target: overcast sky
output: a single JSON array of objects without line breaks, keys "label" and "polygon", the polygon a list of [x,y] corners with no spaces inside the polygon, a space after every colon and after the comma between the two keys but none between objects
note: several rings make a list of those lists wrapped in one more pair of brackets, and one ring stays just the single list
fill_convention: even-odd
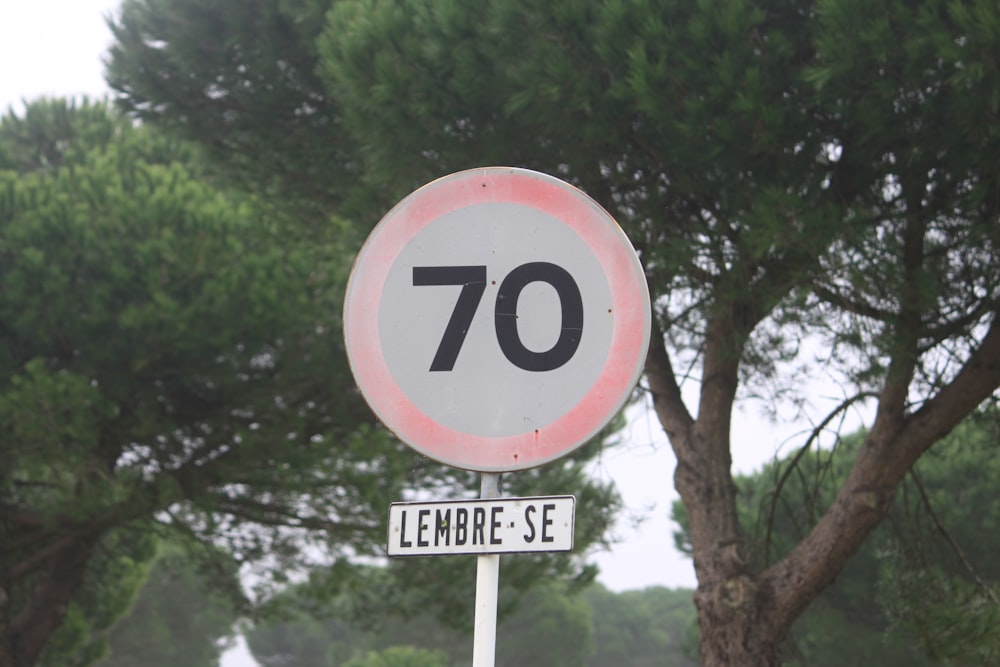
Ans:
[{"label": "overcast sky", "polygon": [[30,99],[45,95],[80,95],[103,96],[106,92],[102,74],[101,56],[112,39],[101,17],[113,11],[118,3],[111,0],[4,0],[0,5],[0,104],[5,111],[11,105],[19,106],[21,98]]}]

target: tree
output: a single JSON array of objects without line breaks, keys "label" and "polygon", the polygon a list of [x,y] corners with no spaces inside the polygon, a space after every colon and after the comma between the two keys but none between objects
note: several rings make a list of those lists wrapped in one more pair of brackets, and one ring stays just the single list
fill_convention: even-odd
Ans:
[{"label": "tree", "polygon": [[497,626],[496,666],[501,667],[567,667],[584,665],[594,651],[593,622],[590,608],[579,592],[568,593],[564,585],[552,584],[538,587],[525,597],[514,613],[508,616]]},{"label": "tree", "polygon": [[351,638],[345,623],[327,619],[318,619],[310,615],[303,614],[277,621],[255,624],[246,631],[247,644],[256,662],[263,667],[278,667],[285,664],[294,664],[304,667],[327,667],[331,655],[339,656],[352,654],[346,647]]},{"label": "tree", "polygon": [[[395,197],[448,171],[491,163],[530,167],[564,176],[598,199],[630,233],[644,264],[657,311],[645,379],[657,415],[678,458],[675,483],[687,509],[696,574],[701,659],[705,665],[774,665],[792,624],[834,579],[889,511],[894,492],[915,461],[994,393],[1000,383],[1000,228],[998,216],[1000,125],[1000,19],[990,1],[769,0],[693,3],[686,0],[593,3],[576,0],[493,3],[260,0],[250,8],[274,20],[265,27],[228,19],[233,2],[196,10],[190,0],[128,0],[115,29],[109,79],[126,109],[209,145],[231,135],[279,147],[257,124],[274,121],[272,86],[301,85],[310,95],[291,99],[280,120],[289,131],[322,125],[323,142],[349,149],[350,159],[331,153],[331,163],[362,192],[381,191]],[[874,416],[844,483],[793,548],[778,561],[751,567],[731,473],[731,416],[738,399],[754,395],[800,407],[803,418],[823,432],[855,404],[866,403]],[[818,414],[802,380],[819,376],[837,381],[845,400],[830,414]],[[317,189],[317,200],[353,208],[340,183]],[[219,154],[218,165],[251,179],[239,157]],[[691,406],[680,389],[688,380],[698,386]],[[213,39],[201,39],[195,25],[212,27]]]},{"label": "tree", "polygon": [[[996,631],[1000,610],[997,594],[1000,571],[992,554],[996,552],[995,526],[1000,508],[994,489],[998,425],[995,410],[970,417],[919,462],[901,485],[889,515],[831,585],[793,626],[785,650],[786,664],[819,666],[844,664],[921,665],[995,664],[1000,655],[1000,638]],[[803,529],[811,525],[816,512],[828,504],[848,473],[866,434],[857,432],[838,441],[833,448],[809,452],[801,450],[771,464],[753,475],[738,478],[740,519],[750,546],[750,558],[758,565],[780,558],[801,539]],[[684,507],[678,503],[674,508],[674,518],[683,528],[676,536],[680,548],[690,551]]]},{"label": "tree", "polygon": [[585,664],[589,667],[612,667],[616,666],[645,667],[667,664],[678,667],[686,667],[696,664],[688,653],[691,648],[697,649],[696,641],[692,640],[690,634],[696,624],[691,590],[674,590],[658,587],[614,593],[600,586],[593,586],[585,592],[585,598],[590,607],[594,628],[594,653]]},{"label": "tree", "polygon": [[[340,336],[341,297],[350,263],[344,245],[355,237],[334,218],[307,233],[289,220],[286,207],[228,188],[192,146],[139,126],[99,104],[40,101],[0,121],[0,457],[0,667],[67,662],[84,665],[100,656],[108,628],[127,610],[146,575],[159,538],[176,536],[197,544],[204,566],[253,572],[258,603],[291,575],[305,576],[313,565],[316,592],[349,585],[354,558],[383,556],[386,507],[410,488],[434,488],[444,495],[468,496],[477,481],[471,473],[446,469],[414,455],[376,423],[351,379]],[[562,493],[579,493],[596,503],[578,535],[584,549],[602,539],[617,503],[610,487],[587,478],[584,453],[555,471],[527,473],[511,487],[550,483]],[[535,558],[519,580],[527,585],[540,574],[573,576],[588,572],[583,555],[575,559]],[[401,578],[385,590],[408,591],[405,564],[390,570]],[[245,604],[242,591],[229,587],[234,603]]]},{"label": "tree", "polygon": [[[230,166],[225,175],[247,189],[279,195],[284,205],[301,205],[307,215],[329,216],[332,203],[359,197],[357,146],[338,126],[315,69],[317,36],[324,26],[323,17],[329,3],[309,0],[282,2],[253,0],[227,4],[183,0],[179,2],[121,3],[119,20],[112,25],[121,44],[112,48],[114,76],[125,91],[146,85],[132,74],[143,72],[170,81],[170,94],[162,99],[163,109],[145,109],[143,92],[133,97],[137,106],[201,139],[202,148],[210,159]],[[171,50],[149,48],[148,38],[164,30],[175,38]],[[213,91],[226,98],[226,120],[214,116],[221,106]],[[218,40],[223,35],[242,35],[239,41]]]},{"label": "tree", "polygon": [[82,667],[90,664],[107,653],[107,636],[116,622],[129,608],[137,591],[147,577],[150,563],[156,552],[156,540],[149,530],[128,526],[111,532],[102,539],[99,551],[91,557],[83,580],[70,603],[66,605],[65,614],[61,622],[48,639],[37,662],[44,667]]},{"label": "tree", "polygon": [[912,470],[900,491],[901,498],[890,517],[890,534],[882,539],[877,596],[888,620],[890,631],[936,662],[948,665],[1000,665],[1000,569],[996,560],[995,528],[1000,520],[1000,502],[991,483],[999,472],[1000,415],[993,409],[966,421]]},{"label": "tree", "polygon": [[[560,581],[535,587],[502,615],[498,627],[496,664],[528,667],[561,664],[595,667],[644,667],[666,663],[681,666],[695,663],[687,654],[695,616],[690,591],[652,587],[644,590],[614,593],[595,583],[580,591]],[[292,664],[315,667],[340,664],[397,646],[445,652],[450,666],[468,665],[472,657],[473,639],[470,633],[447,626],[434,614],[424,613],[405,618],[382,616],[376,626],[368,627],[356,618],[348,595],[320,609],[296,608],[296,596],[302,591],[288,590],[289,601],[294,612],[274,621],[257,623],[247,633],[248,643],[257,661],[265,667]]]},{"label": "tree", "polygon": [[108,636],[108,656],[95,663],[95,667],[163,666],[216,667],[233,633],[239,611],[233,607],[231,597],[219,593],[220,586],[211,579],[229,578],[228,587],[239,588],[238,573],[233,563],[228,572],[218,569],[212,571],[200,570],[197,566],[201,559],[190,555],[184,544],[162,544],[146,581],[138,592],[135,602],[125,615],[117,621]]},{"label": "tree", "polygon": [[[125,609],[144,573],[122,589],[121,565],[141,566],[155,552],[146,545],[151,534],[165,528],[228,542],[239,562],[259,561],[268,546],[270,557],[282,562],[295,534],[311,527],[328,529],[344,547],[371,541],[364,535],[379,523],[356,497],[403,481],[399,474],[373,474],[368,489],[350,488],[342,502],[315,478],[352,453],[378,468],[378,458],[363,450],[379,442],[356,431],[365,421],[358,400],[344,400],[346,368],[337,376],[337,344],[318,327],[336,328],[336,318],[326,313],[327,291],[343,277],[335,244],[317,248],[281,235],[277,225],[256,224],[250,201],[215,191],[191,148],[140,129],[100,105],[44,101],[30,104],[23,117],[8,115],[0,125],[0,285],[0,452],[4,460],[0,481],[0,666],[34,665],[51,635],[66,621],[101,619],[92,630],[103,630]],[[311,372],[313,363],[330,367],[334,381]],[[121,601],[116,610],[95,614],[109,598]]]},{"label": "tree", "polygon": [[344,667],[448,667],[447,657],[442,653],[425,649],[401,646],[388,648],[378,652],[371,652],[365,656],[353,659],[346,663]]},{"label": "tree", "polygon": [[472,644],[468,634],[446,624],[431,608],[406,616],[389,613],[359,615],[357,611],[358,601],[352,594],[342,594],[315,606],[305,587],[293,586],[282,592],[283,613],[278,616],[260,619],[245,631],[247,643],[256,661],[264,667],[279,667],[290,663],[304,667],[326,667],[364,660],[389,649],[404,647],[446,653],[448,665],[469,664],[472,653]]}]

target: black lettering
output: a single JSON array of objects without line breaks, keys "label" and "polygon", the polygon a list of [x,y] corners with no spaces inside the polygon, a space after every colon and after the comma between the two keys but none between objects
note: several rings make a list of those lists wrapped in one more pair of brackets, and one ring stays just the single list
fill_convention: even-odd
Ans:
[{"label": "black lettering", "polygon": [[497,545],[502,544],[502,538],[496,536],[496,529],[501,527],[501,521],[497,519],[498,515],[503,512],[503,507],[497,506],[491,508],[490,539],[490,545]]},{"label": "black lettering", "polygon": [[429,546],[429,542],[423,538],[424,533],[429,527],[424,521],[430,514],[430,509],[423,509],[418,511],[417,546],[420,547],[425,547]]},{"label": "black lettering", "polygon": [[436,513],[435,528],[434,545],[438,547],[441,537],[446,546],[450,546],[450,521],[451,509],[445,510],[442,514],[442,510],[438,509]]},{"label": "black lettering", "polygon": [[472,545],[481,544],[485,544],[484,533],[486,518],[485,508],[477,506],[473,510],[473,522],[472,529],[473,533],[472,540]]},{"label": "black lettering", "polygon": [[533,542],[536,536],[535,528],[530,515],[538,509],[532,505],[528,505],[525,510],[524,517],[530,531],[522,537],[526,542],[531,543]]},{"label": "black lettering", "polygon": [[[569,361],[575,353],[581,340],[584,314],[581,294],[573,277],[563,267],[547,262],[530,262],[517,267],[506,276],[499,287],[495,307],[495,326],[497,339],[503,353],[509,361],[523,370],[541,372],[557,369]],[[518,331],[517,304],[524,287],[533,282],[546,282],[556,290],[561,306],[561,323],[559,336],[556,342],[549,350],[538,352],[530,350],[523,344]]]},{"label": "black lettering", "polygon": [[406,540],[405,534],[406,532],[406,517],[407,515],[406,510],[402,510],[401,513],[400,540],[400,548],[405,548],[412,547],[412,541]]},{"label": "black lettering", "polygon": [[549,518],[549,514],[550,510],[554,510],[556,506],[555,504],[543,504],[542,519],[541,542],[554,542],[554,536],[548,535],[547,532],[547,527],[554,523],[553,519]]},{"label": "black lettering", "polygon": [[468,510],[464,508],[457,508],[456,511],[455,542],[456,546],[462,546],[466,544],[468,535]]}]

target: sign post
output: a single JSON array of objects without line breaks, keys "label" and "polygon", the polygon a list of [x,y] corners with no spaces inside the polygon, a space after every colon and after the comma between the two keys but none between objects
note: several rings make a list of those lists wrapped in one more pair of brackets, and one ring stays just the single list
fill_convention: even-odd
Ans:
[{"label": "sign post", "polygon": [[499,552],[571,550],[575,501],[566,496],[537,499],[500,499],[499,474],[537,467],[564,456],[598,434],[625,404],[642,371],[650,337],[651,307],[643,270],[629,240],[612,217],[586,194],[557,178],[524,169],[489,167],[451,174],[418,189],[390,210],[369,235],[356,260],[347,287],[344,309],[344,335],[350,365],[360,390],[382,423],[418,452],[447,465],[482,472],[480,505],[445,506],[447,502],[390,508],[389,556],[473,553],[478,555],[474,667],[494,665]]},{"label": "sign post", "polygon": [[[479,555],[477,563],[476,600],[474,624],[474,636],[473,667],[494,667],[497,617],[497,609],[499,582],[499,554]],[[500,473],[481,473],[481,499],[500,498]]]}]

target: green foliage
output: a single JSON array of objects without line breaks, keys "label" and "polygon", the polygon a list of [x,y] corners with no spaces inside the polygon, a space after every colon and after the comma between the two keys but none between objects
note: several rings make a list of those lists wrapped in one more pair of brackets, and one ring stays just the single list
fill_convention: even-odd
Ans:
[{"label": "green foliage", "polygon": [[550,584],[533,591],[522,600],[518,608],[499,625],[497,631],[496,666],[501,667],[529,667],[533,666],[572,667],[586,664],[594,650],[592,613],[581,595],[567,595],[563,587]]},{"label": "green foliage", "polygon": [[[111,47],[108,80],[112,87],[128,94],[135,104],[125,104],[129,111],[147,118],[157,118],[190,137],[212,138],[202,146],[210,158],[231,167],[225,172],[234,181],[250,190],[280,195],[284,205],[299,208],[304,215],[327,217],[331,201],[360,196],[357,186],[358,163],[354,157],[354,143],[331,118],[332,102],[324,93],[315,73],[315,39],[328,3],[311,0],[259,0],[231,3],[190,0],[125,0],[118,20],[110,24],[117,42]],[[171,80],[170,101],[151,105],[140,101],[165,91],[156,84],[147,89],[147,73]],[[162,48],[168,36],[171,49]]]},{"label": "green foliage", "polygon": [[658,587],[652,587],[642,590],[613,593],[598,585],[586,590],[584,595],[594,620],[593,654],[588,661],[579,663],[595,667],[618,665],[637,667],[649,667],[666,664],[679,667],[696,665],[697,643],[697,631],[691,591],[680,589],[675,590]]},{"label": "green foliage", "polygon": [[[792,27],[799,13],[793,4],[772,3],[767,8],[736,2],[707,9],[686,1],[607,3],[518,1],[481,7],[464,3],[399,3],[367,0],[334,5],[320,41],[320,69],[332,97],[341,104],[344,125],[357,137],[369,162],[367,177],[396,192],[441,174],[486,163],[524,166],[559,175],[582,187],[612,212],[641,251],[656,295],[693,289],[692,300],[710,308],[708,292],[714,285],[728,292],[727,299],[744,293],[756,262],[776,262],[795,272],[826,247],[837,230],[838,205],[821,197],[826,168],[815,163],[827,130],[809,127],[823,120],[818,104],[792,82],[808,46],[809,30]],[[676,326],[674,345],[697,345],[705,311],[688,307],[686,298],[670,321]],[[765,284],[753,285],[762,300],[771,306],[781,295]],[[767,33],[768,49],[748,35]]]},{"label": "green foliage", "polygon": [[[121,546],[138,570],[116,582],[100,572],[117,562],[104,556],[109,539],[162,531],[223,548],[241,567],[254,570],[258,601],[293,575],[323,564],[312,576],[318,596],[352,586],[352,557],[381,557],[386,507],[415,487],[465,497],[479,485],[475,474],[443,468],[413,454],[376,423],[356,389],[344,355],[339,317],[353,238],[336,219],[305,232],[287,214],[297,206],[280,206],[224,187],[191,146],[137,126],[99,104],[41,101],[0,123],[0,455],[0,539],[11,546],[0,554],[0,582],[17,612],[62,571],[99,587],[79,611],[72,590],[82,584],[66,582],[65,623],[52,640],[59,657],[76,653],[84,665],[100,654],[101,636],[127,608],[151,555],[141,543]],[[518,475],[508,488],[575,494],[592,509],[578,524],[577,541],[583,547],[602,540],[618,502],[612,487],[588,479],[585,462],[601,445],[597,444],[559,465]],[[565,576],[593,576],[584,560],[542,555],[510,568],[510,583],[525,588],[543,572]],[[427,575],[401,564],[390,569],[385,589],[418,606],[433,596],[409,589],[456,582],[452,572]],[[37,606],[58,616],[63,603]],[[447,614],[451,595],[434,602]],[[55,558],[74,559],[72,567],[55,564]]]},{"label": "green foliage", "polygon": [[221,588],[239,588],[238,574],[234,563],[222,553],[214,552],[210,570],[204,554],[199,553],[201,547],[190,545],[186,547],[168,543],[163,545],[134,603],[125,616],[118,621],[108,637],[109,655],[96,663],[94,667],[126,667],[130,665],[212,667],[217,665],[222,652],[227,645],[225,640],[233,631],[237,613],[230,597],[219,594]]},{"label": "green foliage", "polygon": [[[29,104],[21,116],[12,112],[5,113],[0,128],[0,170],[18,174],[52,173],[64,165],[79,164],[90,151],[104,152],[109,147],[134,134],[101,105],[85,99],[79,104],[68,104],[62,99],[40,99]],[[165,142],[159,144],[161,158],[165,155],[161,150],[176,151],[177,145]],[[147,142],[145,148],[150,151],[155,144]]]},{"label": "green foliage", "polygon": [[[130,0],[119,23],[109,72],[120,103],[140,117],[178,130],[206,146],[226,172],[262,184],[294,174],[295,187],[319,203],[363,214],[368,224],[411,189],[451,171],[487,164],[511,164],[553,173],[579,185],[615,214],[641,252],[654,295],[673,295],[659,314],[672,349],[696,359],[707,319],[734,302],[748,320],[731,329],[736,348],[743,349],[743,375],[767,393],[803,400],[795,391],[801,369],[791,367],[802,328],[831,343],[837,370],[864,392],[883,375],[900,296],[919,289],[929,328],[926,348],[943,337],[958,341],[989,311],[997,290],[995,215],[1000,131],[995,110],[998,28],[991,0],[962,3],[927,0],[915,11],[903,2],[731,2],[708,4],[677,0],[593,3],[573,0],[492,3],[353,1],[219,3],[195,10],[193,0]],[[900,214],[904,208],[927,224],[926,264],[917,276],[901,270]],[[255,151],[282,151],[296,167],[263,175],[242,157],[251,140]],[[225,40],[203,38],[191,22],[225,33]],[[328,147],[329,167],[317,171],[316,145]],[[271,17],[275,23],[249,23],[248,15]],[[255,78],[267,71],[273,89]],[[273,110],[287,103],[298,114]]]},{"label": "green foliage", "polygon": [[[642,667],[667,663],[680,666],[696,664],[685,654],[690,651],[694,618],[691,591],[654,588],[615,594],[596,584],[577,592],[558,582],[536,587],[499,619],[495,664],[523,667],[546,667],[550,665],[586,665],[590,667],[632,666]],[[470,664],[473,640],[471,632],[448,627],[430,612],[403,618],[385,614],[374,628],[363,625],[353,614],[350,596],[345,596],[332,606],[302,609],[280,621],[256,624],[246,635],[255,659],[265,667],[277,666],[291,660],[300,665],[315,667],[339,665],[396,647],[445,651],[448,667]],[[291,592],[291,603],[301,602],[300,592]]]},{"label": "green foliage", "polygon": [[[303,506],[296,500],[317,484],[304,464],[326,458],[311,436],[360,422],[347,400],[323,398],[330,381],[316,377],[308,364],[334,362],[338,347],[317,330],[338,326],[323,308],[342,268],[334,243],[317,249],[254,219],[252,201],[218,192],[189,147],[135,127],[100,104],[42,101],[29,105],[23,117],[8,115],[0,124],[0,396],[0,534],[3,544],[0,585],[7,593],[14,635],[35,652],[44,631],[65,608],[65,619],[50,645],[45,661],[70,659],[84,665],[100,654],[101,635],[128,606],[145,573],[152,524],[225,538],[212,524],[227,512],[251,521],[278,520],[294,525]],[[239,559],[258,560],[264,551],[260,545],[235,550]],[[274,441],[288,443],[282,467],[274,465]],[[317,495],[312,507],[331,506]]]},{"label": "green foliage", "polygon": [[[357,611],[369,604],[365,598],[369,588],[363,586],[359,592],[345,593],[317,604],[307,585],[288,589],[278,600],[282,603],[280,614],[270,618],[257,620],[245,633],[248,645],[258,663],[266,667],[278,667],[291,661],[305,667],[325,667],[344,664],[353,660],[363,660],[384,650],[406,646],[427,651],[445,649],[451,656],[460,655],[467,663],[471,658],[471,652],[466,650],[465,637],[455,630],[443,624],[437,614],[429,609],[423,614],[407,615],[380,608],[378,614]],[[382,580],[378,571],[366,572],[367,581]],[[373,597],[381,601],[381,592],[376,592]]]},{"label": "green foliage", "polygon": [[907,484],[901,490],[898,513],[893,516],[892,531],[881,543],[878,595],[893,633],[914,645],[935,662],[946,665],[1000,665],[1000,570],[996,558],[996,528],[1000,523],[1000,503],[992,483],[1000,473],[1000,424],[996,408],[977,414],[948,437],[941,446],[916,468]]},{"label": "green foliage", "polygon": [[[363,230],[405,192],[448,172],[484,164],[508,164],[553,173],[581,187],[615,215],[639,250],[657,313],[650,377],[663,382],[654,399],[679,458],[677,482],[697,524],[690,545],[705,587],[721,586],[735,576],[751,577],[787,553],[826,509],[854,454],[876,462],[855,472],[879,472],[869,506],[875,510],[915,459],[997,389],[995,366],[973,356],[991,342],[1000,302],[1000,235],[997,228],[1000,155],[1000,27],[995,0],[636,1],[526,0],[481,4],[448,1],[381,0],[216,2],[203,14],[193,0],[131,0],[116,30],[110,80],[127,110],[212,148],[213,163],[234,177],[286,190],[358,220]],[[782,482],[789,496],[752,498],[782,512],[766,511],[754,544],[742,545],[731,474],[730,421],[736,399],[750,395],[799,409],[804,422],[831,424],[816,413],[807,389],[816,377],[838,381],[846,406],[860,399],[878,401],[878,444],[893,456],[843,448]],[[721,655],[758,648],[769,660],[786,628],[766,624],[770,613],[789,623],[817,590],[794,580],[806,569],[816,582],[832,581],[880,515],[853,513],[849,520],[824,523],[824,540],[846,546],[784,572],[786,610],[703,612],[719,632],[702,633]],[[276,178],[225,152],[232,138],[286,157]],[[704,383],[697,414],[685,406],[680,384],[690,379]],[[244,19],[249,11],[281,20],[255,33]],[[330,146],[330,170],[316,171],[315,143]],[[224,38],[207,40],[188,24],[201,18]],[[865,577],[880,570],[875,556],[857,561]],[[279,78],[272,89],[254,79],[267,70]],[[280,119],[287,134],[257,128]],[[766,587],[754,589],[761,603],[771,603]],[[286,100],[298,113],[273,114]],[[746,561],[722,552],[746,547]],[[722,598],[709,590],[705,604]],[[300,88],[282,95],[291,80]]]},{"label": "green foliage", "polygon": [[[157,551],[157,540],[149,530],[139,527],[127,526],[108,533],[101,541],[99,551],[91,558],[83,584],[69,603],[64,620],[48,642],[38,664],[42,667],[87,667],[108,652],[108,636],[113,626],[127,613],[146,581]],[[15,591],[24,589],[16,586]]]},{"label": "green foliage", "polygon": [[[325,458],[315,434],[355,427],[360,404],[341,394],[348,377],[338,357],[339,343],[323,333],[339,326],[329,293],[344,279],[343,263],[332,242],[323,248],[300,243],[275,221],[255,221],[249,201],[223,196],[193,164],[161,161],[171,144],[117,120],[118,130],[105,144],[79,145],[58,126],[50,128],[55,145],[69,144],[58,170],[0,174],[7,184],[0,197],[4,249],[2,316],[5,354],[2,367],[3,454],[13,463],[4,472],[17,475],[17,485],[5,488],[6,500],[39,509],[42,501],[61,512],[68,505],[85,516],[109,510],[136,490],[154,494],[135,508],[141,514],[197,495],[215,510],[247,500],[244,510],[252,515],[252,493],[221,482],[231,480],[256,487],[253,494],[273,493],[293,480],[315,487],[313,472],[298,464]],[[329,366],[333,382],[312,372],[316,364]],[[76,122],[85,125],[95,109],[86,105]],[[279,464],[272,446],[277,440],[285,443]],[[187,160],[192,153],[186,147],[170,157]]]},{"label": "green foliage", "polygon": [[890,630],[919,648],[928,658],[941,665],[978,665],[988,667],[1000,664],[1000,586],[995,582],[985,586],[982,582],[971,582],[965,577],[947,573],[936,567],[910,568],[887,562],[883,569],[879,596],[891,621]]},{"label": "green foliage", "polygon": [[363,657],[356,658],[345,663],[345,667],[448,667],[446,656],[440,652],[410,647],[392,647],[379,652],[372,652]]},{"label": "green foliage", "polygon": [[[927,456],[901,487],[888,520],[848,564],[836,582],[819,597],[794,627],[786,651],[790,665],[840,665],[846,661],[868,664],[877,656],[880,665],[934,665],[995,664],[1000,653],[998,586],[1000,571],[994,556],[997,545],[994,537],[1000,506],[992,481],[999,475],[997,412],[993,409],[972,416]],[[849,471],[849,464],[863,440],[861,432],[839,441],[833,450],[817,449],[777,461],[753,476],[740,478],[741,521],[748,536],[755,568],[780,559],[816,521]],[[674,518],[682,528],[675,536],[681,545],[686,543],[687,519],[682,504],[674,505]]]}]

